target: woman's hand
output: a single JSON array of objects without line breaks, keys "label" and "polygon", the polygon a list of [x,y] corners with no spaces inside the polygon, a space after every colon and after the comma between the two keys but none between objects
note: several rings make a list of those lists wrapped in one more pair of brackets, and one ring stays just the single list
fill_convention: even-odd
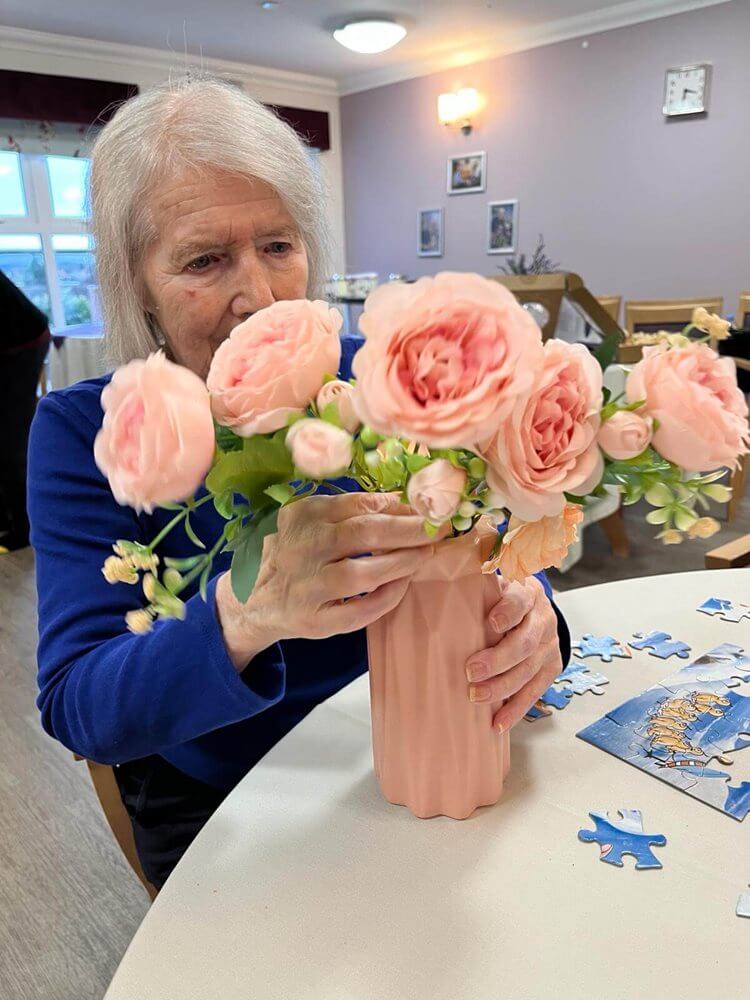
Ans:
[{"label": "woman's hand", "polygon": [[216,593],[217,612],[229,656],[238,671],[242,671],[256,654],[279,640],[294,638],[320,639],[361,629],[396,607],[434,540],[425,534],[422,518],[415,516],[394,495],[355,493],[345,495],[310,497],[280,510],[277,533],[265,538],[261,565],[255,587],[246,605],[240,604],[232,593],[229,572],[219,578]]},{"label": "woman's hand", "polygon": [[491,609],[489,616],[492,626],[502,637],[496,645],[472,655],[466,665],[466,674],[469,681],[468,696],[473,701],[506,701],[494,716],[493,725],[502,733],[518,723],[563,669],[559,644],[557,617],[541,584],[536,578],[532,577],[521,583],[503,581],[500,602]]}]

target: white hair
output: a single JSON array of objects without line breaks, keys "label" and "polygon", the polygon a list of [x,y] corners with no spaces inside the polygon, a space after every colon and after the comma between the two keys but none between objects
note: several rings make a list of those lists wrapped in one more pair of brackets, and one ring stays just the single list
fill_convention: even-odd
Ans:
[{"label": "white hair", "polygon": [[148,207],[149,193],[160,180],[176,170],[214,168],[263,181],[273,187],[294,219],[307,252],[309,272],[308,296],[321,297],[328,264],[329,236],[321,185],[304,144],[294,131],[273,112],[232,84],[213,77],[191,75],[161,85],[125,102],[99,134],[92,153],[91,184],[92,221],[105,326],[105,342],[110,362],[117,364],[148,355],[160,345],[160,330],[146,310],[141,263],[154,231]]}]

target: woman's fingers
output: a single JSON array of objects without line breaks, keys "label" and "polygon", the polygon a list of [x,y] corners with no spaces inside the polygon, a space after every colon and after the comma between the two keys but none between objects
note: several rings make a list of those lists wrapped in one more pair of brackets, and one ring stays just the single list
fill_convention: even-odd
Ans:
[{"label": "woman's fingers", "polygon": [[354,597],[371,592],[394,580],[413,575],[428,553],[422,548],[413,548],[353,559],[346,559],[325,566],[320,575],[324,603],[333,600]]},{"label": "woman's fingers", "polygon": [[326,634],[332,635],[349,633],[364,628],[395,608],[403,598],[409,585],[410,577],[391,581],[366,596],[356,598],[343,604],[334,604],[320,610],[326,625]]},{"label": "woman's fingers", "polygon": [[500,600],[491,610],[489,614],[489,620],[495,631],[502,635],[519,625],[530,611],[536,600],[536,588],[528,583],[510,582],[505,587]]},{"label": "woman's fingers", "polygon": [[545,608],[537,601],[521,623],[509,632],[494,646],[474,654],[466,664],[467,679],[471,682],[479,682],[508,671],[528,658],[538,654],[539,648],[556,637],[556,618],[553,611],[549,616]]},{"label": "woman's fingers", "polygon": [[402,515],[380,513],[355,516],[344,522],[338,523],[334,528],[333,546],[329,554],[329,559],[338,559],[378,551],[387,551],[420,546],[429,546],[444,537],[450,530],[450,525],[446,525],[433,539],[424,530],[423,518],[413,515]]},{"label": "woman's fingers", "polygon": [[497,702],[509,699],[540,673],[543,667],[549,660],[554,650],[554,642],[550,642],[505,672],[480,683],[470,683],[468,689],[468,696],[471,701],[480,702],[484,701]]},{"label": "woman's fingers", "polygon": [[538,673],[515,693],[496,713],[493,720],[493,726],[499,732],[505,732],[518,723],[541,696],[562,669],[562,664],[558,648],[552,643],[552,648]]}]

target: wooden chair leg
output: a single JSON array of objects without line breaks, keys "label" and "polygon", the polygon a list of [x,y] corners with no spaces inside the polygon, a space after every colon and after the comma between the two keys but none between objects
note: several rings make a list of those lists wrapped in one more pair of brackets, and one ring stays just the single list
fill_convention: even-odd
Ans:
[{"label": "wooden chair leg", "polygon": [[620,558],[627,558],[630,554],[630,546],[625,524],[622,508],[620,507],[617,511],[597,522],[602,528],[606,536],[614,555]]},{"label": "wooden chair leg", "polygon": [[749,467],[748,455],[745,455],[740,461],[739,467],[733,472],[729,482],[732,491],[732,495],[727,505],[727,523],[731,522],[737,516],[742,500]]},{"label": "wooden chair leg", "polygon": [[112,832],[128,862],[143,885],[152,901],[156,898],[158,891],[148,880],[142,868],[137,854],[131,822],[122,801],[112,766],[86,761],[95,790]]}]

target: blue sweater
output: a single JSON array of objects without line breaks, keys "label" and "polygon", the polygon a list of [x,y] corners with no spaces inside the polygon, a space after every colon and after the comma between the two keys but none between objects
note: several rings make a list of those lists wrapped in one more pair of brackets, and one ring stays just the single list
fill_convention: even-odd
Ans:
[{"label": "blue sweater", "polygon": [[[109,375],[54,392],[41,401],[32,428],[29,453],[29,506],[39,594],[38,705],[45,730],[75,753],[101,763],[120,763],[157,753],[183,772],[218,788],[231,789],[264,754],[316,706],[368,669],[365,632],[317,640],[287,640],[262,652],[238,675],[225,650],[215,610],[216,577],[230,566],[228,555],[217,558],[206,602],[194,590],[188,593],[186,620],[159,621],[147,635],[134,636],[125,630],[124,613],[144,605],[141,587],[107,583],[100,570],[116,538],[149,542],[173,514],[159,510],[148,516],[118,505],[93,460],[93,442],[103,417],[99,397]],[[197,535],[210,546],[224,525],[211,504],[204,505],[190,518]],[[197,551],[180,526],[159,546],[159,556],[185,557]],[[347,377],[358,339],[344,338],[342,370]]]}]

